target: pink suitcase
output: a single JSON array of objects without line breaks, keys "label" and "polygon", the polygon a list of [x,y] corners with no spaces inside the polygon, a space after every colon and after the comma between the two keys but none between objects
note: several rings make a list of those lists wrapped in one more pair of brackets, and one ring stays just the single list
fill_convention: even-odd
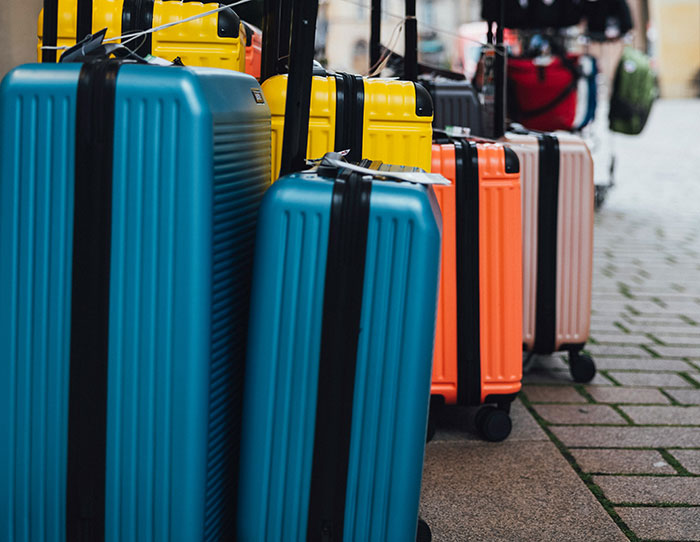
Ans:
[{"label": "pink suitcase", "polygon": [[596,374],[593,358],[580,352],[589,338],[592,285],[594,197],[593,160],[585,143],[580,137],[564,132],[550,133],[506,134],[504,140],[511,144],[519,159],[521,169],[523,236],[523,348],[528,352],[538,354],[550,354],[557,351],[568,351],[571,375],[576,382],[589,382]]}]

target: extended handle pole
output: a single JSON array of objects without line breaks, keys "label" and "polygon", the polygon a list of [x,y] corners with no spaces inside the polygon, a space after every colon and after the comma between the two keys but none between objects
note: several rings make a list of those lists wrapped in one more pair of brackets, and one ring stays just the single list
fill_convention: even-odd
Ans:
[{"label": "extended handle pole", "polygon": [[416,81],[418,73],[418,57],[417,46],[418,42],[416,12],[416,0],[406,0],[405,7],[405,42],[404,65],[404,79],[411,81]]},{"label": "extended handle pole", "polygon": [[265,0],[263,5],[262,36],[261,80],[261,82],[276,74],[279,56],[279,34],[280,12],[280,0]]},{"label": "extended handle pole", "polygon": [[370,70],[379,65],[381,57],[381,14],[382,4],[381,0],[372,0],[371,9],[371,17],[370,40],[369,52]]},{"label": "extended handle pole", "polygon": [[494,138],[497,139],[501,137],[505,134],[506,88],[505,84],[506,80],[506,49],[504,40],[505,0],[500,0],[499,4],[499,18],[496,31],[495,58],[495,85],[494,110]]},{"label": "extended handle pole", "polygon": [[318,0],[293,0],[291,30],[291,36],[285,116],[285,121],[280,175],[303,170],[306,164],[306,159],[313,66],[315,37],[318,8]]}]

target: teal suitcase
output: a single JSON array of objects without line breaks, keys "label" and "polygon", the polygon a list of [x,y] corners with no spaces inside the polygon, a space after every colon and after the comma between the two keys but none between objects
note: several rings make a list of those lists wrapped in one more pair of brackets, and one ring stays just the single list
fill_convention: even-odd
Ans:
[{"label": "teal suitcase", "polygon": [[264,197],[259,219],[242,424],[238,537],[239,541],[359,540],[366,541],[415,540],[429,401],[436,308],[442,218],[432,188],[410,183],[363,179],[361,175],[326,171],[293,174],[276,181]]},{"label": "teal suitcase", "polygon": [[0,491],[0,539],[14,542],[183,541],[230,539],[233,530],[241,373],[245,353],[256,214],[270,175],[270,115],[256,81],[251,76],[222,70],[163,67],[109,61],[85,64],[29,65],[12,70],[0,87]]}]

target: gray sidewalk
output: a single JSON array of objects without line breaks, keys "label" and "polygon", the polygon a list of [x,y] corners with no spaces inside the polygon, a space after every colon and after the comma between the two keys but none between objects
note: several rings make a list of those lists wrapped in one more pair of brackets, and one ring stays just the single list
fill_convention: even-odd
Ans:
[{"label": "gray sidewalk", "polygon": [[525,378],[524,391],[513,412],[514,432],[505,443],[484,443],[469,434],[443,427],[427,447],[421,514],[431,526],[435,541],[613,541],[617,540],[700,541],[700,101],[658,101],[643,135],[636,137],[616,136],[618,184],[596,218],[592,330],[588,351],[594,356],[600,373],[589,386],[573,385],[562,357],[540,358]]}]

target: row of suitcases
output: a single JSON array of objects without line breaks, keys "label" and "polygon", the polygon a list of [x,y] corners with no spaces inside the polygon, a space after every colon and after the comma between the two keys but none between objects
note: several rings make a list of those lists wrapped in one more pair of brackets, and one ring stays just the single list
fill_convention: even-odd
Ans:
[{"label": "row of suitcases", "polygon": [[[321,110],[331,128],[322,133],[314,124],[315,92],[304,105],[287,94],[283,75],[261,88],[250,76],[202,68],[158,67],[120,59],[79,64],[39,65],[16,68],[0,86],[0,254],[0,342],[6,362],[0,363],[0,426],[7,429],[1,444],[0,531],[7,540],[327,540],[407,540],[415,538],[433,355],[433,392],[461,404],[497,403],[504,411],[520,387],[522,344],[535,351],[580,346],[587,336],[586,311],[572,295],[590,296],[589,224],[577,208],[593,202],[585,148],[563,136],[507,135],[507,144],[445,137],[432,144],[432,99],[415,83],[363,79],[343,74],[314,77],[313,86],[326,85]],[[297,127],[317,155],[348,145],[379,172],[369,177],[330,161],[313,172],[288,174],[268,188],[270,178],[289,163],[282,140]],[[378,160],[439,171],[452,182],[446,187],[391,181]],[[523,289],[537,300],[529,336],[521,334],[521,262],[535,273]],[[316,20],[316,3],[296,0],[292,44],[310,40],[297,36],[300,21]],[[295,68],[305,55],[292,55],[288,86],[300,96],[308,76]],[[491,414],[484,423],[486,436],[499,436],[504,422]],[[521,258],[521,228],[535,236]],[[289,123],[291,103],[303,121]],[[551,307],[549,319],[539,318],[540,307]],[[573,272],[579,289],[566,291]],[[275,116],[275,100],[287,108]]]}]

